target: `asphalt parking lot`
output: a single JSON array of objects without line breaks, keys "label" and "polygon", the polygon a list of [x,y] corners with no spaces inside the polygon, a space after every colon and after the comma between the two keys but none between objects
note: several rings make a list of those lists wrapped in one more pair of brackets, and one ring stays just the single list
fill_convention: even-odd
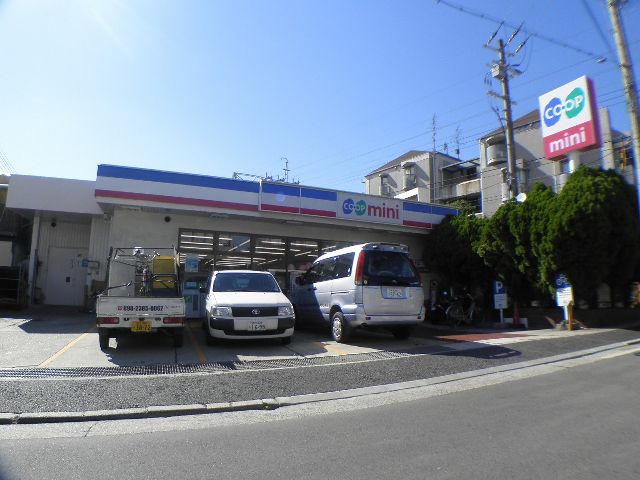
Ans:
[{"label": "asphalt parking lot", "polygon": [[547,329],[525,331],[467,330],[455,332],[425,324],[419,325],[410,338],[400,341],[387,332],[357,331],[347,344],[334,342],[327,329],[297,329],[290,344],[285,346],[277,339],[272,340],[220,341],[215,346],[207,346],[201,320],[191,319],[186,326],[183,348],[175,348],[171,337],[162,333],[129,335],[118,339],[110,338],[110,347],[104,351],[100,350],[94,314],[64,307],[36,306],[24,311],[0,311],[0,370],[13,376],[30,369],[49,372],[64,369],[106,369],[118,367],[185,366],[209,366],[219,364],[238,366],[257,365],[267,362],[281,365],[355,362],[418,355],[468,351],[489,347],[499,347],[505,352],[524,342],[590,337],[608,330],[594,329],[570,332]]},{"label": "asphalt parking lot", "polygon": [[290,345],[282,345],[278,340],[268,341],[220,341],[216,346],[207,346],[200,320],[190,320],[186,328],[184,346],[180,348],[174,348],[172,338],[162,334],[138,334],[110,340],[110,348],[105,351],[100,351],[94,314],[67,308],[41,307],[26,311],[0,312],[0,368],[62,368],[136,366],[171,364],[202,364],[220,362],[242,362],[262,360],[312,358],[316,357],[354,355],[366,353],[407,351],[446,344],[447,340],[413,337],[406,340],[397,340],[392,335],[382,332],[358,332],[349,344],[339,344],[332,340],[328,331],[316,330],[297,330]]},{"label": "asphalt parking lot", "polygon": [[56,412],[122,411],[151,407],[240,403],[260,399],[333,392],[433,378],[545,358],[593,348],[604,348],[617,342],[638,342],[638,325],[621,329],[593,329],[571,332],[554,330],[504,331],[493,330],[452,332],[422,323],[410,339],[398,340],[386,333],[358,332],[347,345],[332,342],[328,332],[297,330],[290,345],[284,346],[279,341],[259,342],[224,342],[208,348],[198,321],[190,323],[183,347],[176,349],[171,338],[161,335],[130,337],[118,342],[112,339],[110,347],[105,353],[99,348],[94,315],[63,308],[39,307],[24,311],[0,311],[0,422],[14,422],[17,414]]}]

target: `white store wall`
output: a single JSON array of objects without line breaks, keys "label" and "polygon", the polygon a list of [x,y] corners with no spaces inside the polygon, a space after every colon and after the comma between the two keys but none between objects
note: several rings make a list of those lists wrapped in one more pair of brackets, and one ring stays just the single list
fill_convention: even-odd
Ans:
[{"label": "white store wall", "polygon": [[[91,225],[87,223],[48,220],[41,222],[38,243],[37,256],[38,264],[36,282],[36,289],[40,292],[37,296],[41,302],[55,304],[69,304],[59,302],[54,293],[57,287],[53,282],[63,282],[68,275],[61,271],[52,271],[56,268],[60,268],[60,264],[53,261],[50,257],[52,252],[60,252],[64,249],[68,249],[67,253],[71,256],[71,250],[75,251],[73,257],[82,252],[86,255],[89,249]],[[80,267],[74,263],[74,272],[73,277],[70,281],[74,299],[72,304],[81,305],[85,284],[84,277],[87,272],[80,276]]]},{"label": "white store wall", "polygon": [[[106,276],[106,261],[111,247],[144,246],[153,247],[178,246],[180,229],[240,233],[267,236],[356,243],[375,242],[403,243],[409,246],[411,256],[418,261],[423,255],[423,241],[429,230],[398,225],[367,222],[352,218],[335,218],[257,210],[225,212],[224,208],[201,208],[181,203],[161,208],[133,199],[120,199],[121,205],[114,204],[115,200],[107,198],[96,199],[96,182],[17,175],[11,178],[7,202],[9,208],[33,219],[33,229],[29,275],[31,301],[55,304],[82,305],[87,291],[95,281],[104,281]],[[227,200],[234,201],[234,195],[229,189]],[[427,221],[436,221],[427,216]]]}]

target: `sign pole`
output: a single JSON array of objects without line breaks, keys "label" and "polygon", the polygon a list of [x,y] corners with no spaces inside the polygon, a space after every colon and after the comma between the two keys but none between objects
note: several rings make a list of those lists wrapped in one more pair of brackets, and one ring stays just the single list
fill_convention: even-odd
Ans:
[{"label": "sign pole", "polygon": [[557,305],[563,307],[564,315],[564,321],[569,331],[573,331],[573,312],[572,312],[574,301],[572,287],[565,274],[557,274],[555,279],[556,287],[556,297]]},{"label": "sign pole", "polygon": [[504,325],[504,310],[507,306],[508,302],[506,289],[504,285],[501,281],[493,281],[494,304],[494,308],[500,311],[500,323]]},{"label": "sign pole", "polygon": [[568,322],[567,320],[568,331],[572,331],[573,329],[573,301],[570,301],[566,308],[567,308],[568,314]]}]

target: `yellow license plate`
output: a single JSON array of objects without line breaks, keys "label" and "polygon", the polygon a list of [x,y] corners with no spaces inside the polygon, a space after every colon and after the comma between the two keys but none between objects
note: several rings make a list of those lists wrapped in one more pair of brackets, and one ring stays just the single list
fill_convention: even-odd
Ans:
[{"label": "yellow license plate", "polygon": [[148,320],[144,320],[146,321],[133,321],[131,324],[131,331],[134,332],[151,332],[152,330],[152,322]]}]

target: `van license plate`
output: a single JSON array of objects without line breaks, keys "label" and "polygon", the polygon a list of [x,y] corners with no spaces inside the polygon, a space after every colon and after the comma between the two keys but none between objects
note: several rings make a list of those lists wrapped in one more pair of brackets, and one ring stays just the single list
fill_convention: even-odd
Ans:
[{"label": "van license plate", "polygon": [[151,321],[146,320],[148,321],[133,321],[131,324],[131,331],[134,332],[151,332],[152,330],[152,325]]},{"label": "van license plate", "polygon": [[252,331],[262,331],[267,329],[265,324],[264,322],[260,322],[252,321],[249,325],[249,330]]},{"label": "van license plate", "polygon": [[400,288],[387,288],[385,297],[388,298],[403,298],[405,297],[404,293],[404,289]]}]

